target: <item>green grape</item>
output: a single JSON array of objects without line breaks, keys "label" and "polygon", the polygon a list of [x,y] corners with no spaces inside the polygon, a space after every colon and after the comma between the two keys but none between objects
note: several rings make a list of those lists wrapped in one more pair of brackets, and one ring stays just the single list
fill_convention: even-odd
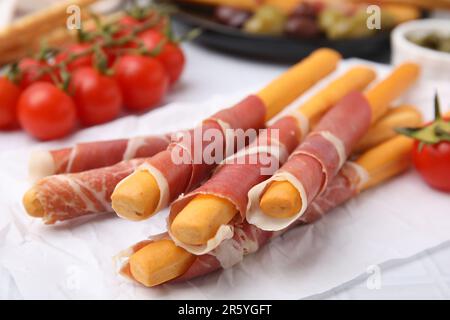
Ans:
[{"label": "green grape", "polygon": [[322,10],[319,15],[319,25],[322,30],[326,32],[330,31],[336,26],[334,25],[346,17],[339,11],[335,9],[329,8]]},{"label": "green grape", "polygon": [[446,37],[448,38],[442,38],[440,43],[438,47],[438,50],[445,52],[450,53],[450,37]]},{"label": "green grape", "polygon": [[381,26],[382,30],[387,30],[391,29],[396,26],[396,20],[394,16],[388,12],[382,10],[381,13]]},{"label": "green grape", "polygon": [[274,7],[266,5],[268,6],[263,6],[257,10],[253,16],[245,23],[243,29],[247,32],[252,33],[277,35],[282,33],[284,28],[285,23],[287,18],[281,11]]},{"label": "green grape", "polygon": [[369,29],[367,22],[369,16],[366,12],[365,9],[359,9],[350,19],[350,24],[351,26],[349,32],[345,35],[350,38],[365,37],[372,35],[376,32],[376,29]]}]

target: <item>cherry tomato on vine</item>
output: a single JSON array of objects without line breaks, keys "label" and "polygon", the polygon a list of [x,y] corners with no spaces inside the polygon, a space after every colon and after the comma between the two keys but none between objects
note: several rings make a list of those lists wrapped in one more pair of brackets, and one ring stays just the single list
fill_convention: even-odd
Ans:
[{"label": "cherry tomato on vine", "polygon": [[16,106],[21,92],[18,86],[11,82],[8,78],[4,77],[0,77],[0,129],[6,129],[12,128],[17,125]]},{"label": "cherry tomato on vine", "polygon": [[167,40],[165,36],[161,33],[156,30],[151,29],[144,32],[139,35],[139,39],[143,42],[147,50],[151,51],[158,47],[158,45],[164,41],[168,41],[163,45],[160,52],[154,57],[163,64],[167,71],[169,75],[170,79],[170,84],[175,83],[180,77],[185,65],[185,57],[183,52],[180,47],[176,44]]},{"label": "cherry tomato on vine", "polygon": [[24,130],[34,137],[43,140],[47,140],[60,138],[72,132],[76,125],[76,106],[70,96],[52,84],[44,82],[37,82],[26,89],[20,96],[17,107],[18,111],[18,116],[20,123]]},{"label": "cherry tomato on vine", "polygon": [[[154,16],[158,14],[159,13],[150,12],[145,16],[141,18],[137,18],[129,15],[127,15],[123,17],[119,20],[119,25],[123,26],[126,29],[130,29],[137,26],[140,26],[157,18]],[[161,16],[159,21],[153,26],[151,27],[159,30],[163,30],[166,25],[167,22],[168,24],[167,18]]]},{"label": "cherry tomato on vine", "polygon": [[450,192],[450,142],[441,142],[436,144],[426,145],[421,148],[419,147],[420,141],[415,141],[413,153],[413,160],[415,168],[429,185],[435,188],[443,191]]},{"label": "cherry tomato on vine", "polygon": [[141,111],[156,107],[163,99],[168,89],[169,78],[164,68],[159,61],[153,58],[149,57],[134,55],[126,55],[119,58],[114,67],[116,81],[117,80],[123,96],[125,106],[129,109],[135,111]]},{"label": "cherry tomato on vine", "polygon": [[416,169],[425,181],[432,187],[446,192],[450,192],[450,118],[445,118],[441,116],[439,101],[437,94],[435,95],[435,117],[434,121],[421,128],[400,128],[396,130],[402,134],[415,139],[412,156],[414,165]]},{"label": "cherry tomato on vine", "polygon": [[[92,45],[88,43],[79,43],[70,45],[66,48],[55,57],[55,64],[62,63],[60,62],[66,61],[70,58],[71,54],[79,54],[84,52],[92,47]],[[93,54],[88,54],[77,58],[71,62],[67,64],[68,71],[73,71],[78,68],[85,67],[89,67],[93,65]]]},{"label": "cherry tomato on vine", "polygon": [[119,87],[115,79],[102,74],[93,68],[89,67],[85,67],[75,71],[72,75],[69,91],[73,94],[73,98],[76,105],[80,120],[83,125],[93,125],[107,122],[114,119],[120,114],[122,106],[122,95]]},{"label": "cherry tomato on vine", "polygon": [[48,66],[47,62],[29,58],[24,58],[19,62],[18,67],[21,73],[21,76],[19,86],[23,89],[38,81],[48,82],[52,83],[52,79],[49,73],[42,73],[42,69]]},{"label": "cherry tomato on vine", "polygon": [[129,15],[126,15],[119,20],[119,24],[122,26],[127,27],[133,27],[141,25],[144,22],[141,20],[139,20]]},{"label": "cherry tomato on vine", "polygon": [[140,20],[128,15],[126,15],[119,20],[118,25],[120,29],[113,37],[118,38],[126,36],[130,34],[134,28],[141,26],[147,20]]}]

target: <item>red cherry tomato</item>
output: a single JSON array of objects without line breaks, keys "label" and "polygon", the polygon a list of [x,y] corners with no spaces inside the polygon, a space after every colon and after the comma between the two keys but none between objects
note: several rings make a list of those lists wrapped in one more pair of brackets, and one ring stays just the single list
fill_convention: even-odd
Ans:
[{"label": "red cherry tomato", "polygon": [[76,124],[76,107],[72,99],[65,93],[52,84],[44,82],[37,82],[25,90],[21,95],[17,106],[18,110],[18,116],[20,123],[26,132],[35,137],[42,140],[47,140],[60,138],[72,132]]},{"label": "red cherry tomato", "polygon": [[[162,49],[159,53],[155,58],[161,62],[164,66],[169,74],[170,80],[170,84],[175,83],[180,77],[185,65],[185,57],[181,48],[177,45],[171,42],[166,42]],[[146,48],[150,51],[158,47],[156,46],[166,39],[164,35],[159,32],[155,30],[148,30],[139,35],[139,39],[143,42]]]},{"label": "red cherry tomato", "polygon": [[142,111],[156,107],[163,99],[168,89],[169,78],[163,66],[156,59],[143,56],[127,55],[118,59],[114,67],[116,80],[117,80],[123,96],[125,106],[129,109],[135,111]]},{"label": "red cherry tomato", "polygon": [[425,144],[421,150],[419,150],[419,141],[415,141],[413,152],[413,160],[415,168],[427,183],[434,188],[444,191],[450,192],[450,142],[442,142],[432,145]]},{"label": "red cherry tomato", "polygon": [[[89,49],[93,45],[86,43],[78,43],[69,46],[60,53],[55,57],[55,63],[57,64],[68,60],[71,54],[79,54]],[[82,56],[78,58],[67,64],[67,69],[72,72],[78,68],[85,67],[89,67],[93,65],[93,54],[87,54],[89,55]]]},{"label": "red cherry tomato", "polygon": [[[152,50],[161,42],[166,40],[166,37],[160,32],[156,30],[152,29],[143,32],[138,36],[139,40],[144,44],[147,49],[151,51]],[[139,46],[135,42],[134,47],[135,47]]]},{"label": "red cherry tomato", "polygon": [[164,65],[169,75],[170,79],[170,83],[173,84],[178,81],[184,69],[185,63],[185,57],[183,52],[179,46],[173,43],[167,43],[164,47],[160,53],[156,58]]},{"label": "red cherry tomato", "polygon": [[[123,17],[119,20],[119,25],[123,27],[123,29],[127,29],[131,30],[134,27],[139,26],[154,19],[154,15],[158,13],[149,13],[148,16],[138,19],[134,17],[128,15]],[[166,25],[167,21],[168,20],[164,17],[160,17],[160,20],[153,28],[160,30],[163,30]]]},{"label": "red cherry tomato", "polygon": [[113,78],[103,75],[98,71],[90,67],[85,67],[75,71],[72,76],[70,87],[70,92],[73,93],[73,98],[77,107],[78,115],[83,125],[94,125],[110,121],[114,119],[120,114],[122,105],[122,97],[120,89],[117,83]]},{"label": "red cherry tomato", "polygon": [[19,87],[12,83],[8,78],[4,77],[0,77],[0,128],[4,129],[7,128],[12,128],[17,125],[16,108],[17,103],[19,99],[20,93]]},{"label": "red cherry tomato", "polygon": [[125,27],[133,27],[141,25],[142,21],[143,20],[139,20],[131,16],[127,15],[126,15],[119,20],[119,25]]},{"label": "red cherry tomato", "polygon": [[37,60],[30,58],[23,58],[19,63],[18,67],[21,73],[21,77],[19,85],[23,90],[35,82],[39,81],[50,82],[50,83],[53,81],[49,73],[41,74],[42,68],[48,66],[46,62]]},{"label": "red cherry tomato", "polygon": [[141,19],[143,20],[139,20],[131,16],[127,15],[127,16],[122,17],[119,21],[118,25],[120,29],[117,33],[115,33],[114,37],[117,38],[123,37],[128,35],[132,32],[133,28],[139,27],[139,26],[143,24],[147,20]]}]

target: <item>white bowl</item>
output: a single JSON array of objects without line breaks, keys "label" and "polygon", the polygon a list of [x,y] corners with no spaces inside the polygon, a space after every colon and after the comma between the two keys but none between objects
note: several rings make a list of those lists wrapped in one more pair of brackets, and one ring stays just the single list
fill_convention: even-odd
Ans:
[{"label": "white bowl", "polygon": [[450,81],[450,53],[442,52],[417,45],[406,38],[406,36],[411,34],[418,35],[424,35],[435,32],[450,35],[450,19],[424,19],[409,22],[402,24],[395,28],[391,35],[392,51],[392,64],[397,65],[406,61],[415,62],[421,66],[421,74],[423,78],[438,80]]}]

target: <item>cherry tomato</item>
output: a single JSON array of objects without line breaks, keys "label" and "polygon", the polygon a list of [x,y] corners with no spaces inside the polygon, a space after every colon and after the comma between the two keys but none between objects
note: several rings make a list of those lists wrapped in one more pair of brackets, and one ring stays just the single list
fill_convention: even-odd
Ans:
[{"label": "cherry tomato", "polygon": [[419,143],[416,139],[413,151],[413,160],[415,168],[427,183],[434,188],[444,191],[450,192],[450,142],[442,142],[432,145],[425,144],[421,150],[419,150]]},{"label": "cherry tomato", "polygon": [[[55,63],[57,64],[68,60],[71,54],[79,54],[89,49],[93,45],[86,43],[76,43],[78,44],[73,44],[64,49],[64,50],[55,57]],[[67,64],[67,69],[72,72],[78,68],[85,67],[89,67],[93,65],[93,54],[87,54],[89,55],[82,56]]]},{"label": "cherry tomato", "polygon": [[[170,84],[175,83],[180,77],[185,65],[185,57],[181,48],[177,45],[171,42],[166,42],[162,49],[159,53],[155,58],[161,62],[164,66],[169,74],[170,80]],[[139,39],[143,42],[146,48],[151,51],[156,48],[161,42],[166,40],[165,36],[156,30],[148,30],[139,35]]]},{"label": "cherry tomato", "polygon": [[141,25],[143,21],[141,20],[139,20],[131,16],[127,15],[126,15],[119,20],[119,25],[123,26],[124,27],[128,27],[130,28]]},{"label": "cherry tomato", "polygon": [[129,109],[135,111],[141,111],[156,107],[163,99],[168,89],[169,78],[164,68],[159,61],[153,58],[149,57],[133,55],[126,55],[118,59],[114,67],[115,73],[115,77],[121,89],[125,106]]},{"label": "cherry tomato", "polygon": [[173,43],[167,43],[157,57],[157,58],[165,67],[169,75],[170,79],[170,83],[173,84],[178,81],[184,69],[185,63],[185,57],[183,52],[179,46]]},{"label": "cherry tomato", "polygon": [[25,90],[21,95],[17,106],[18,110],[18,116],[20,123],[26,132],[35,137],[42,140],[47,140],[60,138],[72,132],[76,125],[76,106],[72,99],[65,93],[52,84],[44,82],[37,82]]},{"label": "cherry tomato", "polygon": [[114,78],[103,75],[98,71],[90,67],[85,67],[75,71],[72,76],[70,87],[70,92],[73,93],[73,98],[77,107],[78,115],[83,125],[94,125],[110,121],[114,119],[120,114],[122,105],[122,97],[120,89]]},{"label": "cherry tomato", "polygon": [[53,81],[49,73],[41,74],[42,68],[49,65],[44,61],[40,61],[35,59],[29,58],[23,58],[19,63],[18,67],[21,73],[21,77],[19,85],[23,90],[35,82],[39,81],[50,82],[50,83]]},{"label": "cherry tomato", "polygon": [[[140,26],[141,25],[154,19],[154,15],[158,13],[151,12],[147,16],[140,19],[138,19],[129,15],[122,17],[119,21],[119,25],[123,27],[123,29],[127,29],[130,30],[134,27]],[[160,17],[160,20],[153,28],[160,30],[163,30],[166,25],[167,21],[168,20],[164,17]]]},{"label": "cherry tomato", "polygon": [[4,129],[7,128],[12,128],[17,125],[16,108],[17,103],[19,99],[20,93],[19,87],[12,83],[8,78],[4,77],[0,77],[0,128]]},{"label": "cherry tomato", "polygon": [[119,20],[118,26],[119,24],[120,30],[113,37],[118,38],[126,36],[130,34],[134,28],[138,27],[147,21],[147,19],[142,19],[140,20],[128,15],[123,17]]}]

